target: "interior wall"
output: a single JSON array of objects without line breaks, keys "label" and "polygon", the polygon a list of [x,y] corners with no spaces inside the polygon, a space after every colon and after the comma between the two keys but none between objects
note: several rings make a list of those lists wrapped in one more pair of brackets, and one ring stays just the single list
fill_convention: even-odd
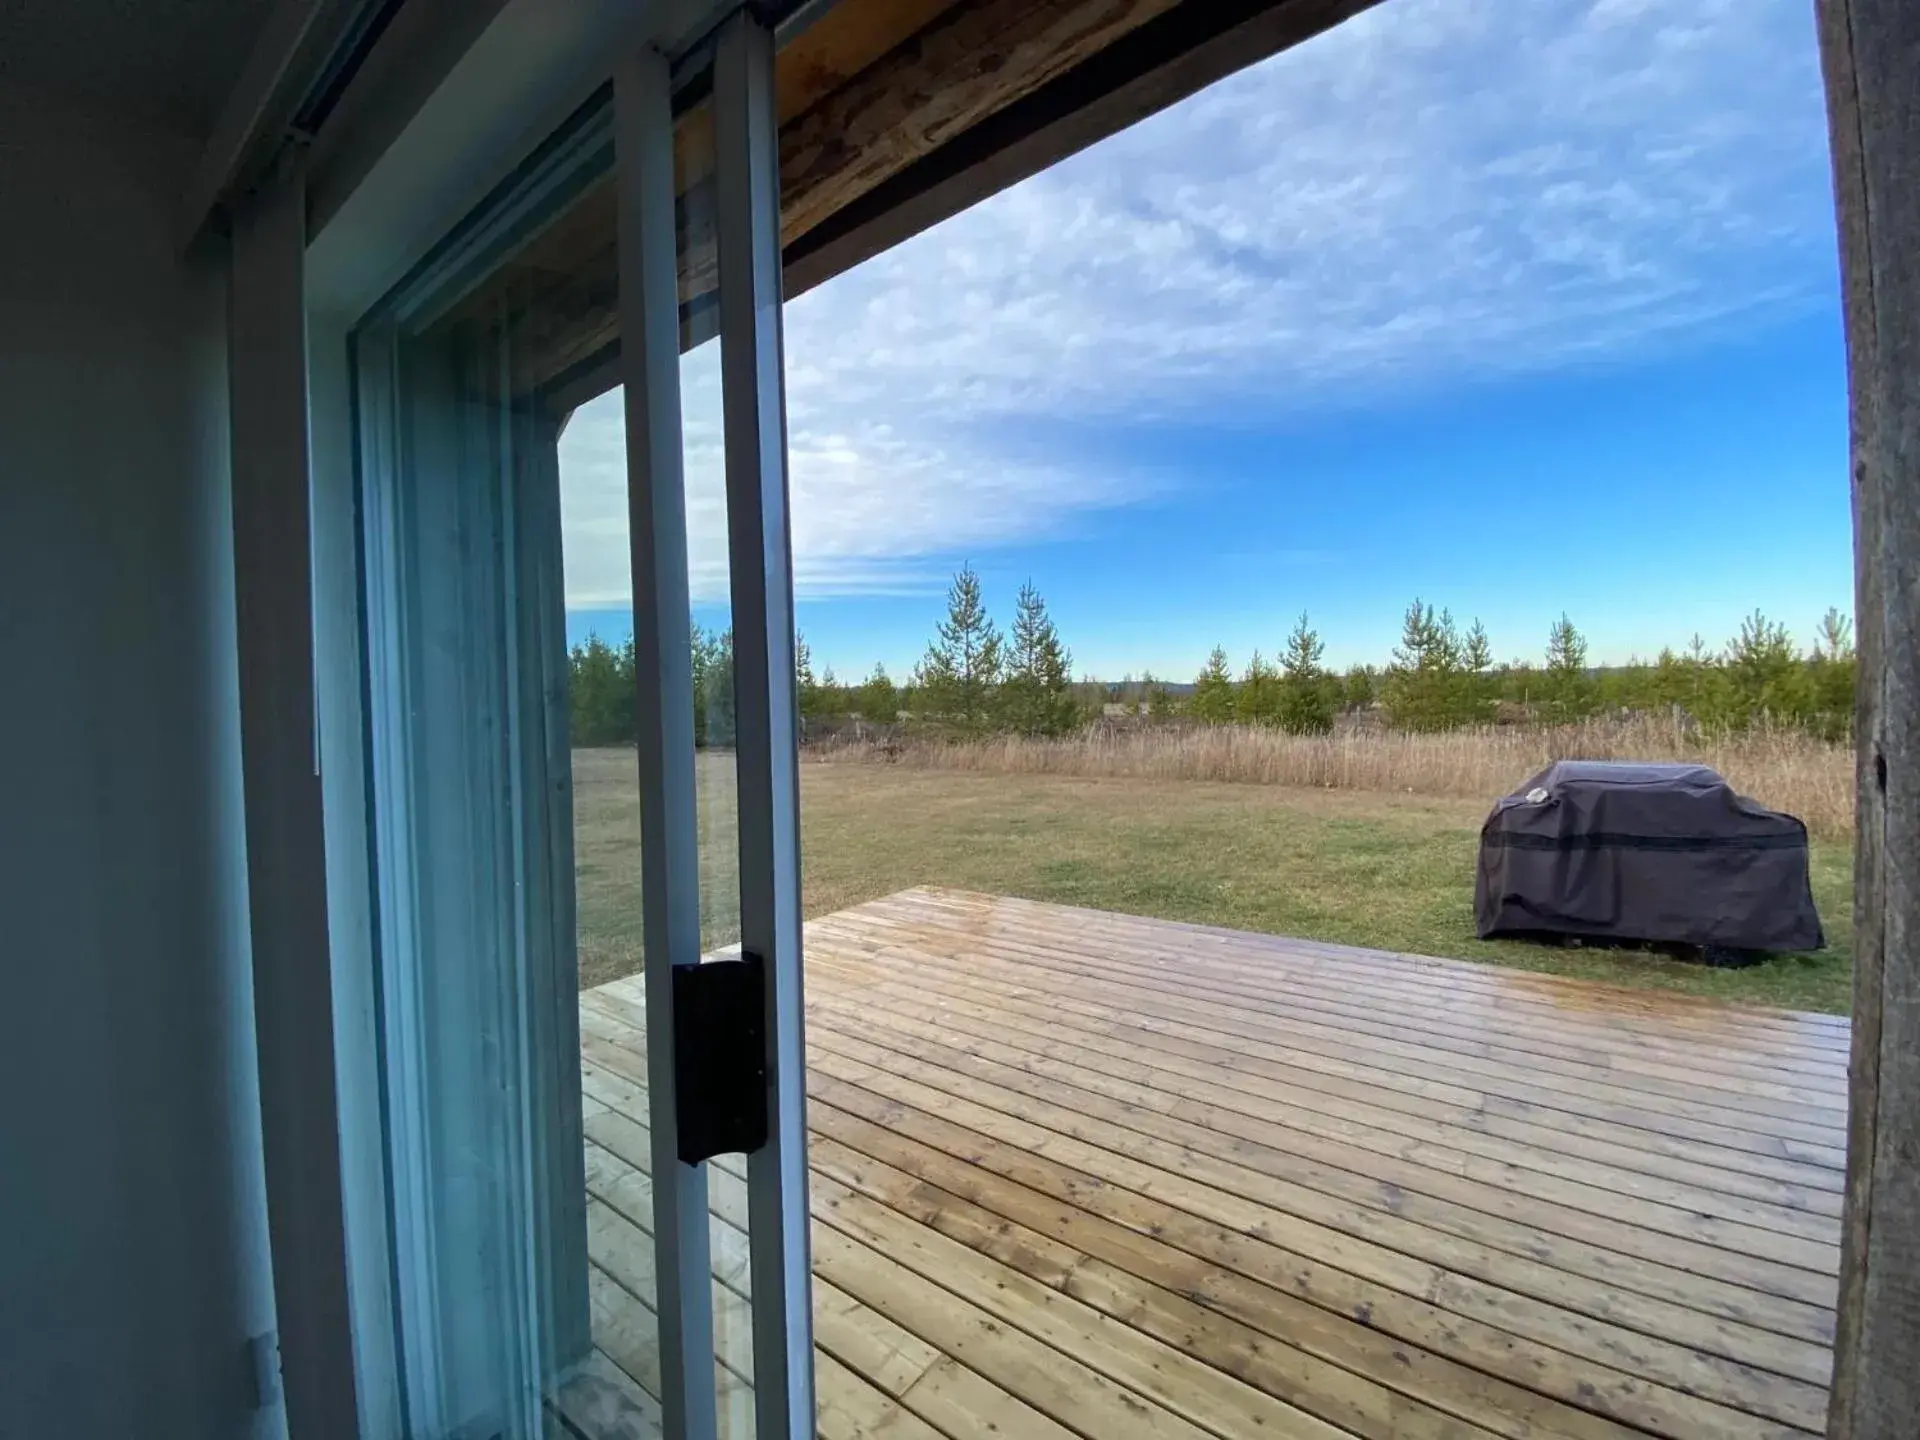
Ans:
[{"label": "interior wall", "polygon": [[276,1406],[258,1407],[251,1338],[274,1326],[256,1090],[246,913],[225,427],[224,286],[216,269],[176,257],[177,210],[197,147],[0,89],[0,1297],[0,1435],[267,1437],[285,1432]]}]

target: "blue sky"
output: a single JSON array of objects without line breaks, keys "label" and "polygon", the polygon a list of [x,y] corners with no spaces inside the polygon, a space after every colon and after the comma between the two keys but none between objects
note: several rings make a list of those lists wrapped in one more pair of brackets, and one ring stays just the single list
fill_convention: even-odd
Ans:
[{"label": "blue sky", "polygon": [[[1486,623],[1498,657],[1537,656],[1563,608],[1608,661],[1702,636],[1717,646],[1757,604],[1807,639],[1824,608],[1851,602],[1845,378],[1823,109],[1810,8],[1801,0],[1389,0],[1333,32],[1241,74],[930,231],[788,306],[787,350],[798,617],[817,657],[844,675],[910,670],[939,616],[951,570],[970,560],[1003,622],[1025,578],[1045,594],[1082,672],[1190,677],[1216,642],[1241,666],[1255,646],[1272,655],[1303,608],[1327,641],[1329,662],[1384,661],[1414,594]],[[584,406],[562,442],[570,631],[622,637],[630,630],[618,395]],[[698,615],[720,619],[726,590],[717,359],[712,346],[685,359],[690,554]]]}]

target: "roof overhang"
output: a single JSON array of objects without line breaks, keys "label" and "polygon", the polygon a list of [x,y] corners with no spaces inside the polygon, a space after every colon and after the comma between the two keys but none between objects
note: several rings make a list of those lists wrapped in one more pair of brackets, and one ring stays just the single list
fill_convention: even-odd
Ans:
[{"label": "roof overhang", "polygon": [[[777,64],[786,295],[798,295],[998,191],[1234,72],[1320,33],[1376,2],[1372,0],[813,0],[774,7],[781,44]],[[287,0],[210,150],[190,211],[198,226],[289,137],[288,120],[317,83],[334,87],[317,133],[295,135],[308,168],[314,238],[309,268],[317,302],[345,315],[363,310],[563,121],[606,89],[609,57],[624,46],[653,42],[674,55],[681,82],[676,139],[682,217],[703,213],[712,183],[712,134],[704,97],[704,41],[728,5],[719,0],[585,0],[559,7],[546,0]],[[525,360],[531,384],[564,386],[575,401],[611,384],[616,342],[614,212],[610,196],[589,196],[564,228],[542,239],[524,263],[567,299]],[[680,284],[688,345],[709,334],[715,267],[712,239],[693,226],[682,248]],[[341,46],[355,46],[352,74],[341,76]]]}]

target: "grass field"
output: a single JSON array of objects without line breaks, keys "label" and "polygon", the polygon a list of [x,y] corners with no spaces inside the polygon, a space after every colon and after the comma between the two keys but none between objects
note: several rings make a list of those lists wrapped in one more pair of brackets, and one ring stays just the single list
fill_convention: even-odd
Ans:
[{"label": "grass field", "polygon": [[[1787,1007],[1844,1012],[1849,1003],[1851,847],[1838,840],[1813,841],[1814,888],[1830,947],[1818,955],[1782,957],[1746,971],[1718,971],[1628,951],[1552,948],[1474,938],[1471,915],[1474,859],[1484,803],[1447,798],[1263,785],[932,770],[899,765],[806,762],[802,767],[804,904],[808,915],[822,914],[918,884],[937,884],[1157,917],[1500,964]],[[631,750],[588,750],[574,753],[582,984],[591,985],[637,970],[640,962],[637,781]],[[731,756],[701,757],[704,938],[710,947],[736,939],[737,887]]]}]

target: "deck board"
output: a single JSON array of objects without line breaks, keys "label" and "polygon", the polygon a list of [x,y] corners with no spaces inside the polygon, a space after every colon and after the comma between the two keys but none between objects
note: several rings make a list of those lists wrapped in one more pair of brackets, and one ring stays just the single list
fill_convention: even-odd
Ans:
[{"label": "deck board", "polygon": [[[808,1058],[820,1433],[834,1437],[1364,1436],[1443,1440],[1567,1436],[1780,1437],[1821,1431],[1831,1359],[1846,1102],[1846,1023],[1442,961],[947,891],[914,890],[818,919],[807,926]],[[633,977],[582,995],[581,1026],[597,1379],[575,1405],[618,1402],[629,1426],[656,1395],[642,987]],[[723,1435],[752,1431],[744,1163],[731,1156],[709,1168]]]}]

